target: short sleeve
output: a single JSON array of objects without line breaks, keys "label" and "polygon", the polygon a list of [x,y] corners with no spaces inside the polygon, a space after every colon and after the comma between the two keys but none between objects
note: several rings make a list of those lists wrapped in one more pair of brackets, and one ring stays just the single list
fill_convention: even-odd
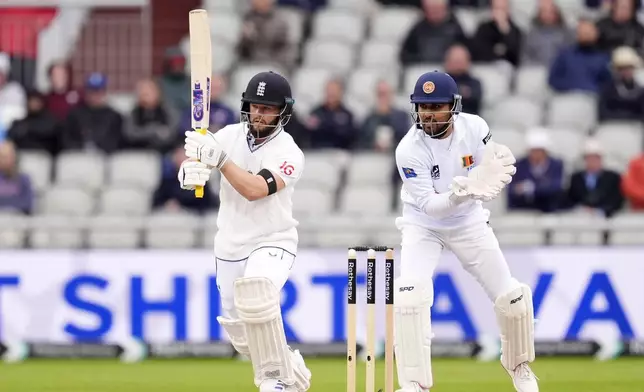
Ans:
[{"label": "short sleeve", "polygon": [[304,168],[304,156],[301,150],[296,148],[277,154],[273,157],[267,159],[262,166],[281,177],[287,187],[292,186],[301,178]]}]

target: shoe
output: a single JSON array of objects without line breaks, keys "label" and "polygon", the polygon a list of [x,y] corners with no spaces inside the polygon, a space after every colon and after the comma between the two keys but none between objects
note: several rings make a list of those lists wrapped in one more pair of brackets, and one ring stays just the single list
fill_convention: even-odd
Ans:
[{"label": "shoe", "polygon": [[517,366],[513,371],[506,369],[506,371],[513,381],[514,388],[518,392],[538,392],[539,389],[537,381],[538,379],[529,366],[528,362],[524,362]]},{"label": "shoe", "polygon": [[259,392],[300,392],[293,386],[289,386],[285,384],[280,380],[276,379],[267,379],[262,382],[259,387]]},{"label": "shoe", "polygon": [[413,381],[411,386],[408,386],[401,389],[396,390],[396,392],[429,392],[429,389],[425,388],[424,388],[419,384]]}]

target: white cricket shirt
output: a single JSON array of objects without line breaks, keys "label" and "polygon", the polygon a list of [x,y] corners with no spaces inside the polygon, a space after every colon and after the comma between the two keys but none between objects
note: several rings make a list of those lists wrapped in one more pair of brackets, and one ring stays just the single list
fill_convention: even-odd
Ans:
[{"label": "white cricket shirt", "polygon": [[304,168],[304,155],[291,136],[282,129],[276,131],[269,139],[258,146],[249,146],[245,122],[227,126],[216,132],[214,136],[228,154],[230,160],[243,169],[255,175],[262,169],[268,169],[283,179],[286,185],[284,189],[259,200],[249,201],[236,191],[225,177],[221,175],[220,192],[220,207],[217,220],[218,231],[215,237],[215,254],[218,259],[227,260],[238,260],[247,258],[252,251],[262,246],[272,246],[279,247],[291,253],[296,254],[298,239],[297,227],[298,223],[292,216],[292,197],[294,186],[301,176]]},{"label": "white cricket shirt", "polygon": [[467,176],[469,171],[481,160],[484,148],[491,136],[488,124],[479,116],[461,112],[454,122],[452,135],[444,139],[432,139],[414,125],[398,145],[396,151],[396,162],[403,184],[401,191],[401,199],[403,203],[403,215],[399,222],[416,224],[432,229],[455,228],[475,221],[488,220],[489,212],[484,210],[480,201],[470,200],[436,212],[433,207],[439,202],[438,198],[445,200],[454,176]]}]

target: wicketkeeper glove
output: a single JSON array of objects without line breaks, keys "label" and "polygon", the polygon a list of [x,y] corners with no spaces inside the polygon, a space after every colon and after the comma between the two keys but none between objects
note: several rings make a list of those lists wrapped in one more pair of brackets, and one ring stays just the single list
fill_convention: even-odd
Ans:
[{"label": "wicketkeeper glove", "polygon": [[221,146],[214,137],[212,133],[208,132],[204,135],[201,134],[193,130],[185,132],[185,145],[184,145],[186,156],[189,158],[195,159],[212,167],[216,167],[220,170],[228,159],[228,156]]},{"label": "wicketkeeper glove", "polygon": [[189,159],[183,161],[178,172],[178,178],[181,188],[187,190],[194,190],[198,186],[204,186],[210,177],[212,169],[207,164]]}]

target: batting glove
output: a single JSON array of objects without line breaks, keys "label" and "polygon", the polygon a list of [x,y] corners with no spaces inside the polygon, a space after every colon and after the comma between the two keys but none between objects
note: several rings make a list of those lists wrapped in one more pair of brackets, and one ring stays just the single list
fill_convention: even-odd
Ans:
[{"label": "batting glove", "polygon": [[212,167],[216,167],[220,170],[228,159],[228,156],[214,137],[209,131],[205,136],[193,130],[185,132],[185,147],[184,145],[186,156],[189,158],[195,159]]},{"label": "batting glove", "polygon": [[178,178],[181,188],[185,190],[195,190],[196,186],[204,186],[210,177],[212,169],[207,164],[189,159],[182,162],[178,172]]}]

